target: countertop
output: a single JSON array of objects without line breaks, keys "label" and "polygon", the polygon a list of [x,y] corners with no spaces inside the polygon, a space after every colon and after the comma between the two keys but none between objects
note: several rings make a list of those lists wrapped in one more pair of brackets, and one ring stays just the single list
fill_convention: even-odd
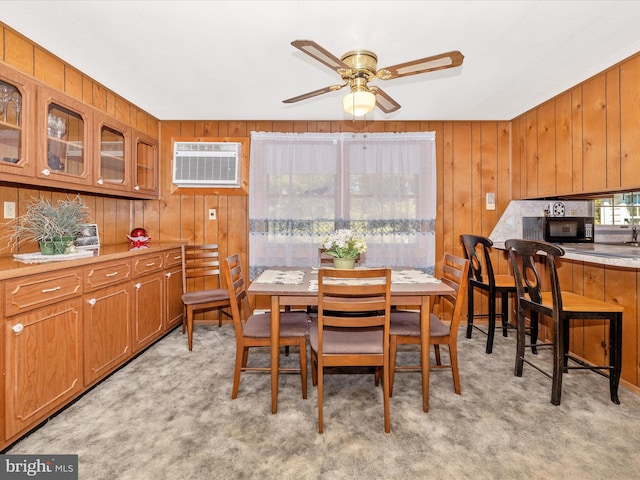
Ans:
[{"label": "countertop", "polygon": [[[636,247],[624,245],[611,245],[596,243],[569,243],[567,244],[557,244],[566,251],[563,258],[578,261],[615,266],[625,268],[640,268],[640,247]],[[494,248],[504,249],[504,242],[494,242]]]},{"label": "countertop", "polygon": [[94,255],[71,260],[58,261],[54,261],[43,263],[25,263],[18,261],[11,255],[4,255],[0,256],[0,280],[14,278],[32,274],[43,273],[58,270],[61,268],[80,267],[90,264],[147,254],[153,254],[181,247],[182,243],[178,242],[169,242],[165,243],[157,242],[151,244],[146,248],[132,249],[128,243],[108,246],[102,246],[98,249],[94,251]]}]

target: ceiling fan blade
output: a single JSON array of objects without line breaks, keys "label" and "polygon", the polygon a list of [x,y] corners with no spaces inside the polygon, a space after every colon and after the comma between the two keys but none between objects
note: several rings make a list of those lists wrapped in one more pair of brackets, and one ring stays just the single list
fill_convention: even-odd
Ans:
[{"label": "ceiling fan blade", "polygon": [[463,62],[464,57],[458,50],[445,53],[384,68],[389,74],[385,74],[380,78],[384,79],[388,79],[424,73],[437,70],[450,68],[460,66]]},{"label": "ceiling fan blade", "polygon": [[349,67],[341,60],[313,41],[309,40],[296,40],[290,43],[292,45],[335,71],[342,69],[348,69]]},{"label": "ceiling fan blade", "polygon": [[401,108],[400,104],[399,104],[392,98],[377,86],[373,87],[373,86],[368,89],[376,96],[376,106],[386,113],[390,113],[395,111]]},{"label": "ceiling fan blade", "polygon": [[328,87],[327,87],[310,92],[294,97],[284,100],[283,99],[283,103],[294,103],[323,94],[338,90],[344,87],[344,85],[333,85]]}]

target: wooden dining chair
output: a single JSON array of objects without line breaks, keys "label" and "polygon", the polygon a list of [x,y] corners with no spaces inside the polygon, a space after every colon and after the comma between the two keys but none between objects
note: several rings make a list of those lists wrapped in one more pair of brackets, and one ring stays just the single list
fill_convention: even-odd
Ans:
[{"label": "wooden dining chair", "polygon": [[[471,339],[473,330],[475,329],[487,335],[486,348],[486,354],[492,353],[496,323],[496,317],[500,317],[503,337],[507,337],[509,328],[515,329],[515,322],[509,322],[509,309],[508,300],[510,295],[515,297],[516,291],[515,281],[513,275],[495,275],[490,253],[493,243],[489,238],[476,235],[464,234],[460,238],[464,251],[465,258],[470,259],[470,273],[468,277],[468,304],[466,337]],[[486,313],[475,313],[475,295],[476,290],[487,295],[488,307]],[[474,323],[475,318],[487,318],[486,330]],[[499,297],[500,301],[500,312],[497,312],[496,301]],[[538,332],[532,330],[531,335],[536,337]]]},{"label": "wooden dining chair", "polygon": [[182,263],[182,279],[183,291],[182,295],[183,311],[182,333],[188,332],[188,350],[192,351],[194,320],[194,313],[198,311],[211,310],[218,310],[218,324],[222,326],[222,315],[232,316],[223,309],[230,307],[228,290],[221,286],[219,250],[217,244],[206,244],[204,245],[182,245],[181,249]]},{"label": "wooden dining chair", "polygon": [[[609,377],[611,402],[619,404],[618,389],[622,363],[622,317],[624,310],[622,306],[561,290],[557,273],[557,260],[564,254],[564,250],[559,246],[545,242],[528,240],[510,239],[505,242],[518,287],[517,300],[518,304],[517,329],[517,352],[514,372],[516,376],[522,376],[525,363],[552,379],[551,403],[558,406],[561,401],[562,379],[564,372],[570,369],[588,369],[605,376]],[[573,355],[569,352],[570,336],[570,325],[572,319],[606,321],[609,325],[609,365],[592,365]],[[526,313],[530,314],[532,322],[538,323],[539,314],[552,318],[552,341],[544,343],[537,343],[537,347],[551,347],[553,351],[553,364],[552,373],[535,363],[525,358],[525,331]],[[569,366],[569,359],[574,363]]]},{"label": "wooden dining chair", "polygon": [[[253,347],[270,347],[271,341],[270,327],[271,317],[270,313],[253,314],[248,299],[246,291],[246,282],[241,265],[239,255],[234,254],[223,261],[223,273],[230,297],[236,343],[236,354],[232,392],[232,399],[237,398],[239,387],[241,372],[246,371],[258,371],[270,373],[270,366],[260,367],[248,367],[248,360],[249,350]],[[300,361],[299,368],[289,368],[281,367],[278,372],[287,373],[299,373],[301,378],[302,392],[303,398],[307,399],[307,355],[306,340],[308,333],[308,317],[305,311],[292,311],[290,312],[280,312],[280,346],[297,346],[299,350]]]},{"label": "wooden dining chair", "polygon": [[[384,421],[385,432],[390,433],[389,390],[389,326],[391,270],[387,268],[357,269],[344,270],[320,268],[318,272],[318,320],[311,323],[310,338],[313,383],[317,385],[318,393],[318,431],[323,434],[323,413],[324,371],[325,367],[372,367],[382,369],[383,387]],[[355,311],[360,315],[354,316]]]},{"label": "wooden dining chair", "polygon": [[[434,346],[436,366],[430,368],[450,368],[452,372],[455,394],[461,394],[458,364],[457,347],[457,338],[459,323],[465,308],[465,298],[467,294],[469,269],[469,260],[445,253],[443,260],[442,275],[438,278],[453,289],[454,293],[438,296],[432,305],[432,310],[430,314],[430,344]],[[397,345],[415,344],[420,345],[420,313],[412,311],[395,310],[391,312],[390,323],[390,395],[392,395],[395,371],[421,371],[421,365],[397,365]],[[445,365],[441,363],[440,344],[448,347],[450,363]]]}]

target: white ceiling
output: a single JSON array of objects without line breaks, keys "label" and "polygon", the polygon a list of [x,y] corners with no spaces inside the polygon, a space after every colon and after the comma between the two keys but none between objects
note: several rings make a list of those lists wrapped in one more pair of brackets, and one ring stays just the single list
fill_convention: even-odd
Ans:
[{"label": "white ceiling", "polygon": [[0,20],[160,120],[348,120],[340,104],[347,88],[286,106],[281,100],[342,82],[337,73],[289,45],[295,39],[312,39],[338,57],[350,50],[367,49],[377,53],[379,68],[459,49],[465,57],[462,67],[375,83],[403,106],[391,115],[376,110],[366,118],[374,120],[509,120],[640,50],[640,2],[634,1],[260,1],[100,1],[19,1],[3,0],[0,6]]}]

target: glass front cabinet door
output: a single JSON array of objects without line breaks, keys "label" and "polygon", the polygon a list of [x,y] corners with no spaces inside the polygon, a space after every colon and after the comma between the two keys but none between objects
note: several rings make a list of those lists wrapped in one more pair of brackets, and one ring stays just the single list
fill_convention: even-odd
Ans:
[{"label": "glass front cabinet door", "polygon": [[72,98],[48,88],[42,86],[39,92],[38,126],[40,134],[42,154],[39,159],[37,176],[67,183],[77,183],[91,185],[90,165],[92,112],[82,103]]},{"label": "glass front cabinet door", "polygon": [[146,194],[157,197],[158,193],[158,141],[149,136],[138,132],[135,134],[134,157],[134,184],[133,191],[137,193]]},{"label": "glass front cabinet door", "polygon": [[[8,173],[14,175],[21,175],[32,176],[34,168],[34,154],[31,150],[34,137],[33,131],[35,106],[35,84],[28,78],[0,64],[0,173]],[[9,180],[12,178],[4,176]]]},{"label": "glass front cabinet door", "polygon": [[96,156],[98,160],[95,175],[95,185],[108,191],[131,191],[130,153],[131,129],[124,124],[108,116],[96,113],[96,124],[99,133]]}]

